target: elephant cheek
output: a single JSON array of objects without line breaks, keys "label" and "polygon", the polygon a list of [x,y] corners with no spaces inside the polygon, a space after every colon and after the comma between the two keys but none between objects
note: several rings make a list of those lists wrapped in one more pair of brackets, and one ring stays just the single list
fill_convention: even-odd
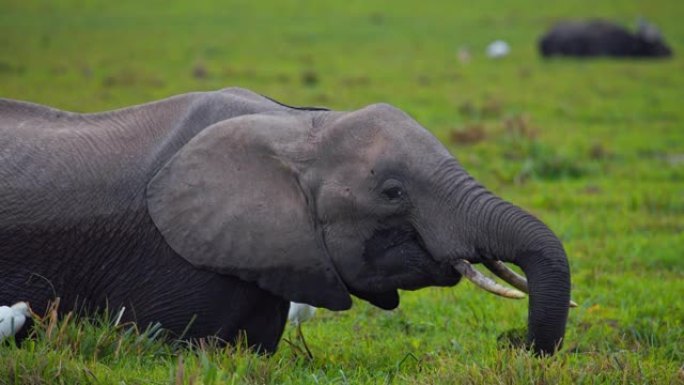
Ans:
[{"label": "elephant cheek", "polygon": [[331,227],[326,229],[325,238],[326,249],[329,251],[329,255],[335,268],[342,279],[347,286],[352,286],[362,280],[367,270],[363,258],[363,243],[359,240],[357,240],[350,234],[342,229]]}]

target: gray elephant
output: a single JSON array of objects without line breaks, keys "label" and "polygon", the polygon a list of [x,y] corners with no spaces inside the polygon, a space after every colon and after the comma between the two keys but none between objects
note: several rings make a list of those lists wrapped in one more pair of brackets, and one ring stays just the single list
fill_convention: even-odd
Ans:
[{"label": "gray elephant", "polygon": [[557,23],[539,40],[539,50],[544,57],[562,56],[585,57],[610,56],[615,57],[668,57],[672,56],[672,50],[664,41],[657,27],[640,19],[636,33],[631,32],[619,25],[603,20],[591,20],[589,21],[565,21]]},{"label": "gray elephant", "polygon": [[[403,112],[384,103],[349,112],[290,107],[241,88],[222,91],[186,94],[143,105],[97,114],[72,113],[20,101],[0,100],[0,304],[27,300],[38,313],[54,295],[61,297],[60,311],[77,310],[87,312],[126,306],[125,318],[143,324],[158,322],[172,334],[192,338],[214,335],[231,342],[244,333],[249,344],[267,353],[276,350],[292,300],[338,311],[350,308],[352,294],[386,310],[399,306],[398,289],[412,290],[428,286],[453,286],[465,275],[486,286],[487,280],[469,264],[481,263],[529,294],[528,341],[537,353],[553,354],[563,340],[570,296],[570,272],[562,244],[547,226],[531,215],[493,195],[471,177],[436,138]],[[512,262],[523,270],[529,281],[511,275],[502,262]]]}]

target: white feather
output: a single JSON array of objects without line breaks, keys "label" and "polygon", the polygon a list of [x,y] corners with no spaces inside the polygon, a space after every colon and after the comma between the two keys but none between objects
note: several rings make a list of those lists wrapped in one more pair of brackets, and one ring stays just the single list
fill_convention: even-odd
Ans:
[{"label": "white feather", "polygon": [[493,58],[501,58],[508,55],[510,52],[510,46],[504,41],[500,40],[496,40],[489,45],[486,50],[488,57]]},{"label": "white feather", "polygon": [[31,315],[29,305],[25,302],[18,302],[10,307],[6,306],[0,306],[0,340],[16,334],[24,325],[26,321],[26,318]]},{"label": "white feather", "polygon": [[316,311],[315,307],[305,304],[301,303],[291,302],[289,311],[288,316],[288,320],[296,326],[308,320],[313,317]]}]

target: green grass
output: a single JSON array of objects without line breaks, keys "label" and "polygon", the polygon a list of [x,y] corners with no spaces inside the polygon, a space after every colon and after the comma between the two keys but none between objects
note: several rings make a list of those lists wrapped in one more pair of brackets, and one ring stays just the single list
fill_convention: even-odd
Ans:
[{"label": "green grass", "polygon": [[[473,175],[497,193],[543,218],[564,240],[573,273],[573,298],[581,304],[570,313],[565,350],[552,358],[538,359],[523,351],[506,347],[504,335],[525,327],[526,303],[499,299],[463,284],[455,288],[403,292],[401,308],[387,313],[359,301],[346,313],[321,312],[303,328],[315,358],[311,363],[286,344],[270,359],[239,348],[220,348],[210,342],[194,345],[162,342],[155,330],[142,331],[102,321],[44,319],[21,346],[0,344],[0,384],[104,383],[108,384],[227,383],[439,384],[444,383],[504,384],[553,383],[684,383],[684,232],[684,23],[684,1],[574,1],[547,5],[529,0],[503,5],[498,1],[457,2],[341,2],[337,5],[291,1],[194,2],[190,3],[115,1],[108,2],[0,0],[0,96],[33,101],[71,110],[90,112],[126,106],[184,92],[242,86],[294,105],[324,105],[338,109],[352,109],[383,100],[406,110],[444,142]],[[639,14],[658,24],[677,55],[671,60],[564,60],[544,61],[538,57],[533,43],[551,22],[562,17],[602,16],[631,25]],[[488,60],[483,54],[484,45],[498,37],[509,41],[513,53],[501,61]],[[471,63],[460,63],[456,53],[462,45],[472,48]]]}]

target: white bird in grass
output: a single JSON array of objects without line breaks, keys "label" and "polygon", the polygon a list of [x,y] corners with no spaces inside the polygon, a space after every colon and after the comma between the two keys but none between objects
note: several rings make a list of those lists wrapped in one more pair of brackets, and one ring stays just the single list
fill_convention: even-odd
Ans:
[{"label": "white bird in grass", "polygon": [[[307,345],[301,330],[301,324],[306,321],[312,318],[316,312],[316,308],[312,306],[305,304],[301,303],[291,302],[288,314],[288,320],[296,327],[298,339],[302,342],[306,353],[309,359],[313,359],[313,356]],[[293,348],[294,346],[290,341],[286,340]]]},{"label": "white bird in grass", "polygon": [[288,314],[288,320],[296,326],[302,325],[300,324],[312,318],[316,312],[316,308],[312,306],[305,304],[301,303],[291,302]]},{"label": "white bird in grass", "polygon": [[503,58],[509,54],[511,50],[509,44],[502,40],[496,40],[487,46],[486,52],[488,57],[495,59]]},{"label": "white bird in grass", "polygon": [[7,337],[15,335],[24,325],[27,317],[29,317],[31,313],[28,303],[24,302],[19,302],[11,306],[0,306],[0,341]]}]

